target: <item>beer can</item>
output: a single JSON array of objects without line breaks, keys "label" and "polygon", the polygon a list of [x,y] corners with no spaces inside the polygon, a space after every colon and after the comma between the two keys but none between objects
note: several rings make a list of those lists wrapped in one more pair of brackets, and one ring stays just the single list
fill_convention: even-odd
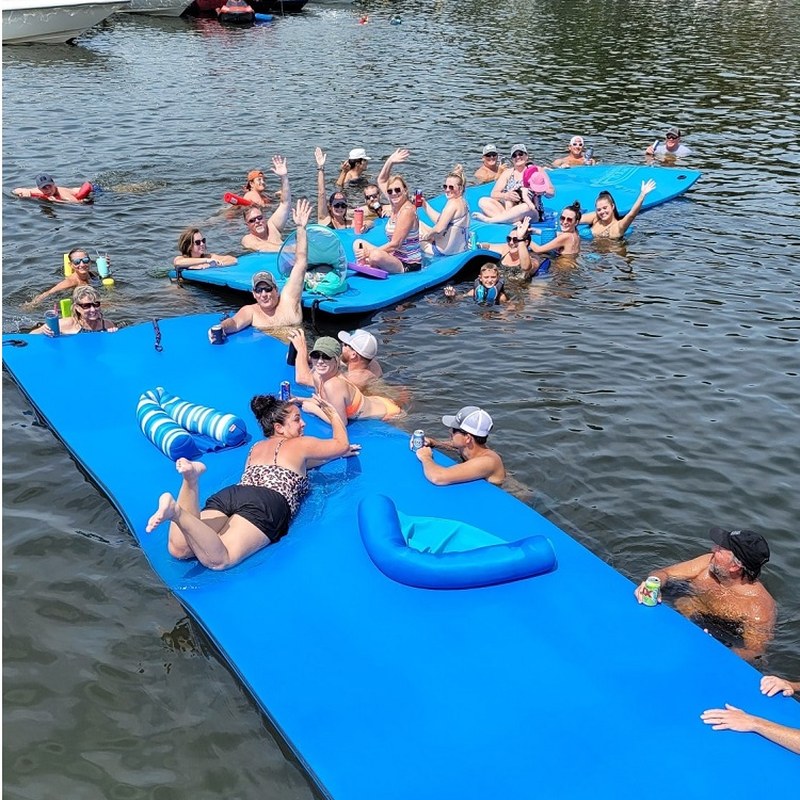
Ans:
[{"label": "beer can", "polygon": [[423,207],[423,194],[421,190],[417,189],[414,195],[414,205],[418,208]]},{"label": "beer can", "polygon": [[655,606],[658,604],[661,587],[661,580],[655,576],[649,576],[645,582],[645,591],[642,598],[642,604],[648,606]]},{"label": "beer can", "polygon": [[353,213],[353,229],[356,234],[361,234],[364,230],[364,210],[361,208],[356,208]]},{"label": "beer can", "polygon": [[223,344],[225,340],[225,335],[223,330],[221,324],[217,324],[211,327],[211,336],[212,344]]},{"label": "beer can", "polygon": [[415,452],[424,446],[424,432],[422,429],[418,429],[413,432],[411,439],[411,449]]},{"label": "beer can", "polygon": [[282,381],[280,385],[280,400],[283,402],[288,402],[291,397],[291,387],[289,381]]},{"label": "beer can", "polygon": [[477,236],[475,231],[471,231],[469,234],[469,241],[468,246],[470,250],[477,250]]}]

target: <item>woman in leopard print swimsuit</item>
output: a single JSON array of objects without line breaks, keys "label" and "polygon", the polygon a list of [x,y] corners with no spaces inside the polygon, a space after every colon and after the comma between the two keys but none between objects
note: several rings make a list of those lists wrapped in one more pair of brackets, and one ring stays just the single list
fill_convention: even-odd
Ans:
[{"label": "woman in leopard print swimsuit", "polygon": [[310,489],[306,471],[310,464],[315,466],[339,457],[357,454],[358,446],[349,444],[346,428],[333,406],[321,397],[315,396],[313,400],[332,424],[331,439],[322,439],[303,435],[305,423],[295,402],[283,402],[271,395],[258,395],[251,400],[251,408],[266,438],[252,446],[240,483],[222,489],[209,497],[202,511],[199,506],[198,478],[207,469],[201,462],[180,459],[175,463],[183,482],[176,500],[169,492],[161,495],[157,511],[149,520],[146,529],[149,533],[164,521],[169,521],[168,551],[179,560],[195,557],[206,567],[217,570],[227,569],[286,534],[291,517],[297,512],[302,498]]}]

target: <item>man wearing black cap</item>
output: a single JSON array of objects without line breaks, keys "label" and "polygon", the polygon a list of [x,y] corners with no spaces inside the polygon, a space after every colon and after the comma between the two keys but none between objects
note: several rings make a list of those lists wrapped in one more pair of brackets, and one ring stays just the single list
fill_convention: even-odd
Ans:
[{"label": "man wearing black cap", "polygon": [[[223,320],[221,325],[224,335],[235,333],[250,326],[256,327],[263,330],[287,326],[299,326],[302,322],[302,313],[301,300],[305,275],[308,264],[308,248],[306,228],[311,212],[311,205],[307,200],[300,198],[293,210],[293,218],[297,228],[297,244],[294,264],[281,292],[272,273],[267,271],[261,271],[254,274],[252,280],[252,290],[255,303],[244,306],[232,317]],[[213,343],[212,334],[209,330],[209,337]]]},{"label": "man wearing black cap", "polygon": [[[709,532],[713,543],[711,553],[650,573],[661,580],[661,587],[676,598],[674,607],[686,617],[723,636],[734,641],[732,649],[743,658],[752,659],[761,655],[772,636],[776,613],[775,602],[762,583],[758,580],[762,566],[769,561],[770,553],[768,545],[763,536],[751,530],[737,530],[729,531],[715,527]],[[635,590],[636,599],[641,603],[646,590],[644,581]]]},{"label": "man wearing black cap", "polygon": [[36,176],[36,188],[16,188],[12,192],[15,196],[25,198],[32,198],[56,201],[76,203],[82,203],[84,200],[75,195],[80,193],[80,187],[72,188],[63,187],[57,185],[55,179],[49,173],[44,173]]},{"label": "man wearing black cap", "polygon": [[663,142],[656,141],[646,149],[645,155],[660,158],[682,158],[691,155],[691,150],[681,142],[682,132],[678,127],[673,126],[668,129]]}]

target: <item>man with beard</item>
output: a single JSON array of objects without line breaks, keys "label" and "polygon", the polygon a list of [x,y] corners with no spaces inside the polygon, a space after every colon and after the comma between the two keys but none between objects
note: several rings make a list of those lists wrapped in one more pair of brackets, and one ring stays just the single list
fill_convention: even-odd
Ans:
[{"label": "man with beard", "polygon": [[[713,543],[711,553],[652,572],[651,575],[660,579],[663,594],[674,601],[675,608],[682,614],[728,645],[741,657],[750,660],[762,655],[772,636],[776,613],[775,601],[758,579],[762,566],[769,561],[770,553],[768,545],[763,536],[751,530],[728,531],[714,527],[709,531]],[[647,590],[643,581],[633,592],[640,604]]]}]

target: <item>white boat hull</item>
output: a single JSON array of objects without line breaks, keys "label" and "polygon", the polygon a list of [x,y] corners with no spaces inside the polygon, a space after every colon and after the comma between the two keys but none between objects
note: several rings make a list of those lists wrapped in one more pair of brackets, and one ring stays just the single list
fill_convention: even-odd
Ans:
[{"label": "white boat hull", "polygon": [[179,17],[191,4],[192,0],[131,0],[130,6],[123,10],[128,13],[138,13],[156,16],[173,17]]},{"label": "white boat hull", "polygon": [[70,41],[119,10],[127,6],[130,0],[35,0],[4,0],[2,12],[2,44],[43,43],[62,43]]}]

